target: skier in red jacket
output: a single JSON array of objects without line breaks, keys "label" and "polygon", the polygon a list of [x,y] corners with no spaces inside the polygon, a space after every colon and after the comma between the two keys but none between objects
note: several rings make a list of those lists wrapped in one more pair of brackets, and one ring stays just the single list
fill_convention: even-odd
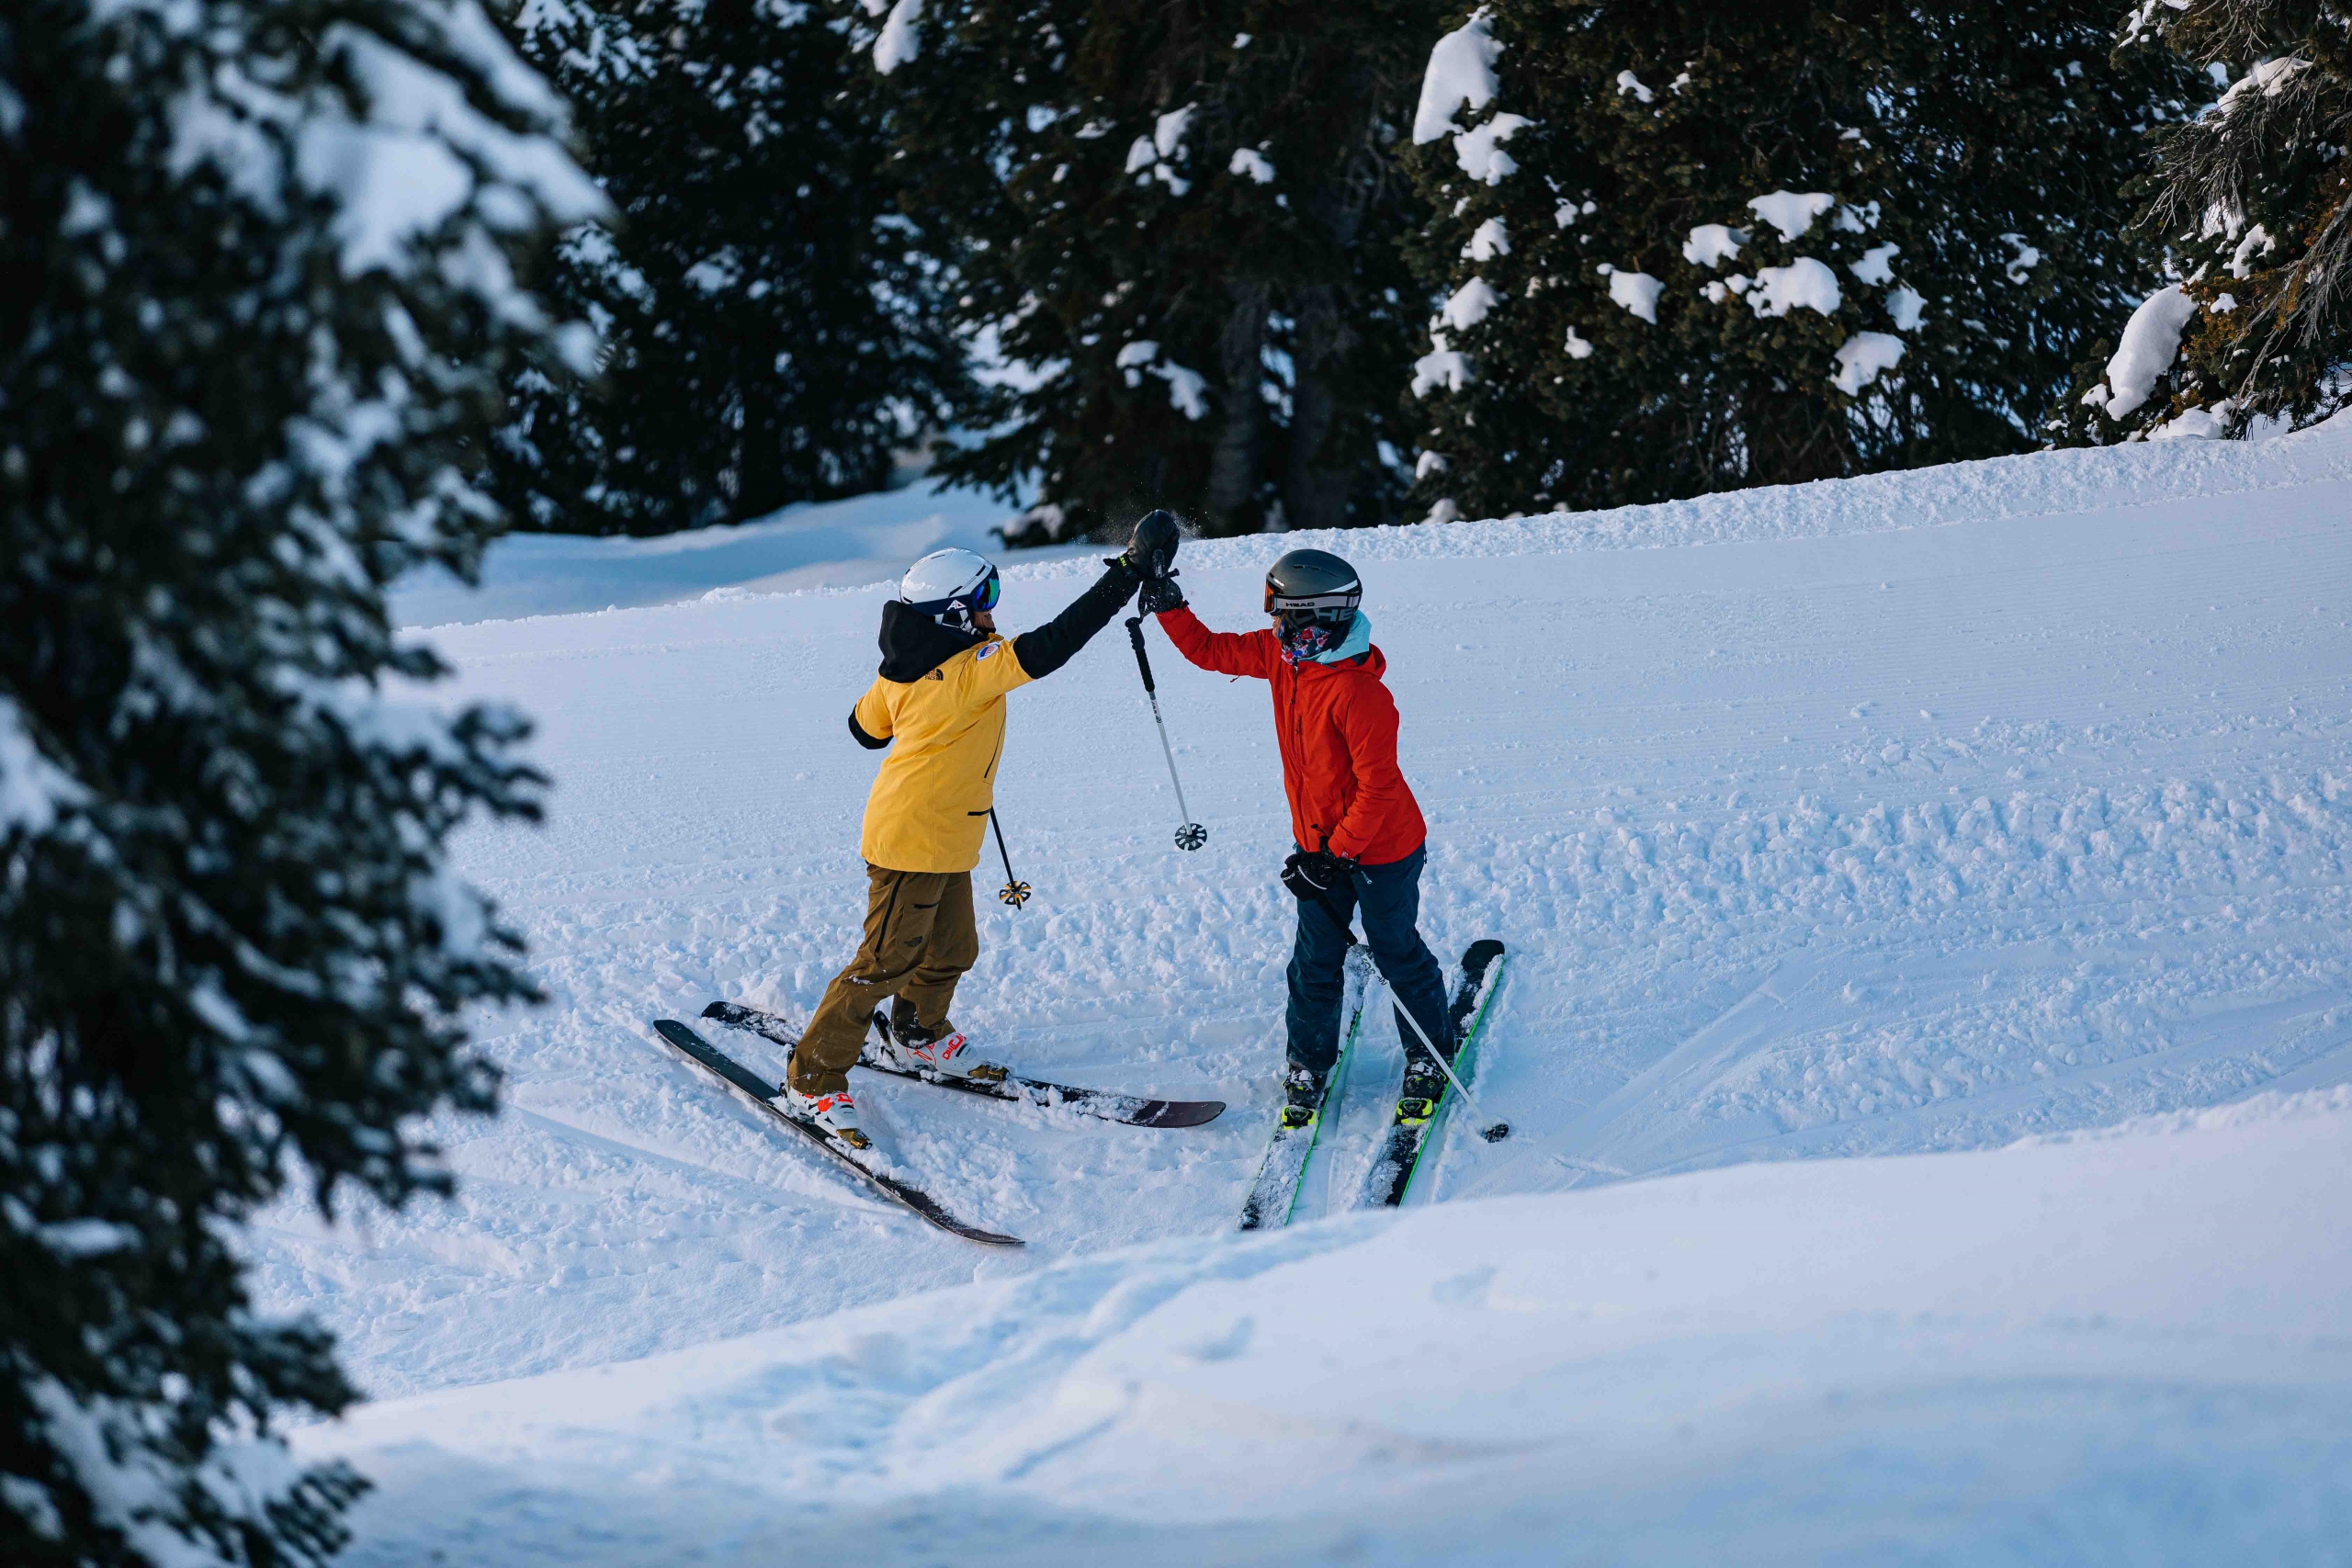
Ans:
[{"label": "skier in red jacket", "polygon": [[1217,672],[1268,680],[1295,843],[1281,877],[1300,901],[1288,986],[1285,1122],[1299,1125],[1315,1114],[1337,1056],[1350,916],[1360,907],[1372,955],[1399,1004],[1398,1032],[1408,1050],[1406,1093],[1434,1099],[1443,1081],[1403,1010],[1428,1040],[1451,1057],[1442,970],[1416,927],[1427,828],[1396,760],[1398,709],[1382,680],[1387,662],[1372,642],[1358,575],[1343,559],[1309,548],[1283,555],[1267,574],[1264,604],[1273,628],[1245,634],[1211,633],[1193,615],[1163,562],[1156,573],[1148,562],[1138,608],[1156,614],[1173,645],[1194,665]]}]

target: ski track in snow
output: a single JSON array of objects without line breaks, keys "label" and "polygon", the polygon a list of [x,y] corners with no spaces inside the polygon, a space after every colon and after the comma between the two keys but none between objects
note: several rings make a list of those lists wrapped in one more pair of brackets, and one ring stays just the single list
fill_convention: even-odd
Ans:
[{"label": "ski track in snow", "polygon": [[[2051,454],[1593,515],[1188,545],[1182,581],[1212,626],[1253,626],[1262,566],[1283,548],[1326,543],[1357,560],[1404,718],[1402,760],[1431,825],[1422,929],[1444,958],[1489,933],[1513,949],[1476,1089],[1518,1131],[1496,1145],[1457,1136],[1417,1200],[1526,1196],[1746,1162],[1980,1149],[2147,1114],[2352,1082],[2352,763],[2346,761],[2352,660],[2352,423],[2290,438]],[[1130,1244],[1209,1236],[1231,1227],[1272,1118],[1292,904],[1272,875],[1289,843],[1264,688],[1194,671],[1151,633],[1166,717],[1206,850],[1174,850],[1175,804],[1121,629],[1114,624],[1060,674],[1014,694],[999,808],[1033,906],[1000,908],[993,843],[976,875],[985,950],[956,1011],[989,1054],[1045,1078],[1231,1103],[1206,1129],[1141,1131],[882,1079],[859,1088],[919,1180],[965,1219],[1026,1237],[1027,1254],[993,1256],[934,1233],[797,1150],[654,1043],[645,1022],[726,997],[803,1017],[855,944],[864,906],[857,826],[874,764],[842,723],[872,672],[878,588],[830,588],[433,630],[462,672],[448,697],[511,700],[539,721],[536,757],[558,781],[545,829],[472,832],[459,859],[527,935],[548,1007],[483,1021],[481,1043],[510,1073],[506,1115],[438,1123],[461,1194],[325,1229],[291,1205],[267,1215],[252,1246],[261,1305],[313,1312],[338,1333],[360,1386],[391,1397],[661,1353]],[[1305,1213],[1347,1207],[1400,1061],[1385,1013],[1371,1025]],[[1006,570],[1007,626],[1042,624],[1096,569],[1068,559]],[[778,1055],[751,1036],[699,1023],[717,1043],[773,1076]]]}]

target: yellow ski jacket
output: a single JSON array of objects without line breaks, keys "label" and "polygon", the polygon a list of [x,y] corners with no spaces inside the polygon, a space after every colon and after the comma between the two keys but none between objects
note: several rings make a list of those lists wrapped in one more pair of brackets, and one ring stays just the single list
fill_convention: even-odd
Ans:
[{"label": "yellow ski jacket", "polygon": [[853,710],[852,722],[866,738],[897,743],[873,782],[864,819],[860,853],[872,865],[909,872],[967,872],[978,864],[1005,736],[1005,694],[1032,680],[1005,639],[991,636],[909,682],[878,675]]},{"label": "yellow ski jacket", "polygon": [[860,744],[876,749],[896,744],[873,782],[864,818],[860,852],[868,864],[905,872],[968,873],[980,858],[1005,737],[1005,694],[1059,668],[1124,605],[1137,581],[1125,567],[1114,563],[1100,581],[1045,626],[1008,641],[991,633],[978,640],[943,626],[898,602],[885,604],[880,641],[884,656],[877,676],[849,715],[849,728]]}]

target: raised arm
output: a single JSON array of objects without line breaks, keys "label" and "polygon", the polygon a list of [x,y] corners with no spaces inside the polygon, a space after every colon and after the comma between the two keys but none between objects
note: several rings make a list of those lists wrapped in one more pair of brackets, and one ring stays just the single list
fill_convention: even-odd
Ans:
[{"label": "raised arm", "polygon": [[1121,559],[1114,558],[1099,581],[1046,626],[1014,637],[1011,646],[1021,671],[1032,679],[1043,678],[1062,667],[1123,608],[1137,586],[1137,577]]},{"label": "raised arm", "polygon": [[1212,632],[1200,622],[1187,604],[1159,613],[1158,619],[1174,647],[1193,665],[1223,674],[1270,679],[1278,652],[1272,631],[1239,634]]}]

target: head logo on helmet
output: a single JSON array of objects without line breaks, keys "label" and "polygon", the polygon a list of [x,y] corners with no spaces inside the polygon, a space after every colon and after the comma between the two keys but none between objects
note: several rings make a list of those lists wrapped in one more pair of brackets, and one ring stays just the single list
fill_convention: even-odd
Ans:
[{"label": "head logo on helmet", "polygon": [[992,610],[1000,599],[1001,582],[997,568],[977,553],[958,547],[946,547],[924,556],[909,568],[899,583],[899,598],[911,608],[949,629],[967,634],[977,634],[976,615]]},{"label": "head logo on helmet", "polygon": [[1305,549],[1289,552],[1278,559],[1266,575],[1264,610],[1278,621],[1277,632],[1284,655],[1294,662],[1313,659],[1342,644],[1354,623],[1362,599],[1362,585],[1355,570],[1341,558],[1323,550]]}]

